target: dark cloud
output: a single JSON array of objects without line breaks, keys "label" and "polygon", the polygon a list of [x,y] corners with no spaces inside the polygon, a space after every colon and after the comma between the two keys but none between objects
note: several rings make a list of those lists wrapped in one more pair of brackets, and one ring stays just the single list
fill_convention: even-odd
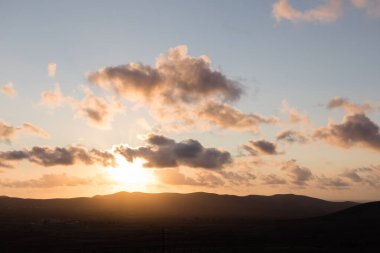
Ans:
[{"label": "dark cloud", "polygon": [[261,140],[257,141],[249,141],[248,144],[246,144],[242,146],[244,150],[248,151],[250,154],[251,155],[255,156],[262,155],[275,155],[279,154],[277,150],[277,148],[275,144],[271,142],[264,140]]},{"label": "dark cloud", "polygon": [[45,137],[45,138],[49,136],[49,134],[47,133],[42,129],[32,124],[28,123],[24,123],[20,126],[18,127],[14,127],[0,120],[0,142],[4,141],[5,142],[10,142],[20,134],[29,134],[41,137]]},{"label": "dark cloud", "polygon": [[283,165],[281,169],[287,172],[288,177],[290,178],[290,182],[296,185],[301,186],[307,185],[307,182],[313,179],[313,175],[309,168],[299,166],[296,162],[296,160],[289,160]]},{"label": "dark cloud", "polygon": [[277,133],[277,137],[276,137],[278,141],[285,141],[289,143],[306,143],[308,142],[308,138],[307,135],[303,134],[303,133],[292,130],[284,130]]},{"label": "dark cloud", "polygon": [[100,164],[104,166],[111,166],[115,164],[115,160],[113,154],[104,151],[94,150],[96,149],[88,150],[83,147],[69,147],[65,148],[57,147],[53,148],[47,147],[34,147],[31,149],[18,150],[10,151],[6,151],[0,152],[0,164],[8,164],[13,162],[17,162],[23,160],[27,160],[32,163],[47,167],[51,166],[62,165],[73,165],[80,162],[89,165],[96,164]]},{"label": "dark cloud", "polygon": [[175,141],[166,137],[152,134],[146,140],[147,144],[148,145],[136,148],[132,148],[122,145],[115,148],[115,152],[119,153],[125,157],[128,161],[132,161],[136,158],[143,158],[146,162],[143,167],[165,168],[183,166],[211,169],[220,169],[225,165],[233,161],[229,152],[223,151],[213,148],[204,148],[198,141],[190,139],[179,142],[175,142]]},{"label": "dark cloud", "polygon": [[355,114],[353,115],[344,116],[343,123],[339,124],[331,124],[324,128],[316,129],[313,133],[313,137],[317,139],[323,140],[329,143],[340,147],[347,148],[358,145],[380,152],[380,137],[379,126],[369,119],[366,115],[362,114]]}]

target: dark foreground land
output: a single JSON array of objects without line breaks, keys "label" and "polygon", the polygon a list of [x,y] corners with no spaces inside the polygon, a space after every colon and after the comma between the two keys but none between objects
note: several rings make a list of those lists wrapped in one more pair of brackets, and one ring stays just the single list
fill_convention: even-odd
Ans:
[{"label": "dark foreground land", "polygon": [[329,202],[302,196],[286,195],[277,195],[269,197],[257,196],[238,197],[209,194],[138,194],[120,193],[115,195],[61,200],[29,200],[10,198],[0,198],[0,252],[174,252],[338,252],[380,252],[380,202],[361,204],[349,202]]}]

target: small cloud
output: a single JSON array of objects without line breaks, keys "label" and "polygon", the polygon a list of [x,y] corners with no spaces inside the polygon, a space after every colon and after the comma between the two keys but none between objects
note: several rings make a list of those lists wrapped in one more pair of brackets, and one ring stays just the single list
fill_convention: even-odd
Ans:
[{"label": "small cloud", "polygon": [[243,149],[249,152],[251,156],[252,155],[254,156],[263,155],[276,155],[280,153],[277,151],[277,147],[274,143],[264,140],[260,140],[258,141],[249,141],[248,144],[243,145]]},{"label": "small cloud", "polygon": [[5,122],[1,120],[0,121],[0,142],[2,141],[6,142],[10,142],[14,139],[20,134],[29,134],[34,135],[45,138],[49,137],[48,133],[42,129],[32,124],[28,123],[24,123],[20,126],[18,127],[14,127]]},{"label": "small cloud", "polygon": [[351,115],[347,115],[343,118],[343,122],[340,124],[336,124],[330,123],[327,127],[315,129],[312,136],[316,139],[323,140],[332,145],[338,146],[344,148],[349,148],[353,146],[360,146],[368,148],[378,152],[380,151],[380,130],[378,125],[372,121],[364,114],[355,114]]},{"label": "small cloud", "polygon": [[314,177],[312,173],[309,168],[299,166],[296,162],[297,161],[293,159],[288,161],[284,163],[281,169],[287,172],[289,179],[290,177],[290,182],[296,185],[300,186],[304,186],[306,185],[308,181],[312,180]]},{"label": "small cloud", "polygon": [[0,88],[0,92],[7,96],[12,97],[12,98],[17,96],[17,92],[14,88],[12,83],[10,82],[5,84]]},{"label": "small cloud", "polygon": [[287,121],[289,122],[287,123],[296,124],[300,123],[306,125],[310,124],[310,120],[308,115],[300,113],[298,109],[293,107],[290,107],[288,102],[286,101],[288,100],[284,100],[282,103],[281,111],[289,115]]},{"label": "small cloud", "polygon": [[287,20],[295,23],[298,22],[308,22],[329,23],[337,20],[340,15],[341,9],[341,0],[327,0],[322,4],[308,10],[302,11],[295,8],[289,3],[289,0],[279,0],[272,6],[272,13],[275,19],[279,22],[283,20]]},{"label": "small cloud", "polygon": [[41,104],[51,108],[54,108],[59,106],[63,104],[65,98],[62,93],[59,84],[55,84],[55,89],[51,91],[43,91],[41,94]]},{"label": "small cloud", "polygon": [[57,65],[54,63],[49,63],[48,66],[48,76],[50,77],[54,77],[56,74]]},{"label": "small cloud", "polygon": [[372,108],[371,104],[367,103],[363,104],[360,105],[360,104],[351,103],[348,99],[338,97],[334,97],[336,98],[331,99],[327,105],[327,108],[330,109],[338,108],[342,108],[345,110],[346,114],[362,114],[367,112],[371,112],[373,108]]},{"label": "small cloud", "polygon": [[277,141],[284,141],[290,143],[299,143],[303,144],[308,142],[309,140],[308,136],[305,134],[304,133],[292,130],[285,130],[278,132],[276,136]]}]

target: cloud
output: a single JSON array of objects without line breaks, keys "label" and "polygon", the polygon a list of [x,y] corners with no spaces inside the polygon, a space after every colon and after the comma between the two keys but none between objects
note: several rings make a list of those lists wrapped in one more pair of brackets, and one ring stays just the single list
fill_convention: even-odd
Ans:
[{"label": "cloud", "polygon": [[284,163],[281,169],[287,172],[288,177],[290,178],[290,182],[294,184],[299,186],[303,186],[307,185],[307,182],[313,179],[313,175],[309,168],[299,166],[296,162],[297,161],[293,159],[288,161]]},{"label": "cloud", "polygon": [[237,83],[224,76],[221,72],[213,70],[209,58],[205,56],[198,57],[194,57],[187,55],[187,45],[181,45],[171,49],[167,53],[160,56],[156,61],[156,67],[141,64],[133,63],[121,66],[103,68],[95,72],[90,73],[88,77],[89,81],[101,87],[115,91],[118,94],[130,99],[138,96],[147,102],[154,98],[159,97],[168,103],[175,103],[179,101],[187,103],[199,102],[205,97],[216,96],[220,96],[224,99],[231,100],[235,100],[239,98],[242,91]]},{"label": "cloud", "polygon": [[289,0],[279,0],[272,6],[272,13],[277,22],[284,20],[295,22],[311,22],[328,23],[337,20],[340,15],[341,9],[341,0],[327,0],[322,4],[308,10],[302,11],[295,8],[289,3]]},{"label": "cloud", "polygon": [[241,171],[237,171],[231,172],[233,171],[229,171],[221,170],[223,171],[219,171],[218,173],[223,176],[224,179],[229,183],[233,185],[245,185],[250,186],[252,185],[252,181],[256,179],[256,176],[253,174],[249,172]]},{"label": "cloud", "polygon": [[53,148],[47,147],[41,147],[35,146],[34,148],[28,149],[8,151],[0,151],[0,164],[4,164],[8,167],[13,167],[12,163],[21,161],[22,160],[28,160],[29,162],[37,164],[41,166],[47,167],[61,165],[67,166],[72,165],[79,163],[83,163],[87,165],[98,164],[105,166],[115,166],[115,159],[113,154],[109,152],[105,151],[101,151],[94,149],[89,150],[83,147],[76,147],[72,146],[66,147],[57,147]]},{"label": "cloud", "polygon": [[252,114],[244,114],[239,110],[228,105],[224,103],[220,103],[213,101],[209,101],[202,107],[198,108],[197,112],[197,116],[208,121],[212,124],[216,125],[222,128],[230,129],[245,130],[254,132],[258,132],[260,124],[273,124],[277,122],[277,119],[273,117],[269,117],[267,118],[260,115]]},{"label": "cloud", "polygon": [[182,166],[186,166],[196,168],[201,168],[218,170],[223,168],[221,167],[232,162],[231,156],[229,152],[213,148],[204,148],[197,140],[189,139],[179,142],[177,142],[164,136],[150,134],[145,141],[148,145],[136,148],[132,148],[122,145],[115,147],[115,152],[121,154],[130,162],[137,158],[142,158],[145,160],[144,167],[151,168],[166,168]]},{"label": "cloud", "polygon": [[199,185],[201,184],[194,179],[185,175],[175,168],[176,169],[169,169],[155,170],[155,174],[158,179],[163,183],[171,185]]},{"label": "cloud", "polygon": [[295,142],[301,143],[303,144],[308,142],[309,140],[308,136],[307,135],[297,131],[291,130],[285,130],[278,132],[276,136],[277,141],[285,141],[289,143],[297,143]]},{"label": "cloud", "polygon": [[6,95],[7,96],[11,97],[15,97],[17,96],[17,92],[14,88],[12,83],[10,82],[5,84],[0,88],[0,92]]},{"label": "cloud", "polygon": [[343,108],[347,114],[364,114],[364,113],[372,111],[372,106],[368,103],[363,104],[361,105],[352,103],[347,99],[338,97],[334,97],[336,98],[331,99],[328,104],[327,107],[329,109],[339,108]]},{"label": "cloud", "polygon": [[250,154],[251,155],[255,156],[264,155],[275,155],[279,154],[277,150],[277,148],[275,144],[271,142],[265,140],[253,141],[251,140],[248,142],[249,143],[242,146],[244,150],[248,151]]},{"label": "cloud", "polygon": [[282,103],[281,111],[289,115],[287,121],[292,124],[298,124],[300,123],[305,125],[310,124],[310,120],[308,116],[308,115],[300,113],[297,108],[291,107],[290,107],[288,102],[285,99]]},{"label": "cloud", "polygon": [[348,169],[341,173],[340,176],[348,179],[352,182],[354,183],[368,185],[376,188],[380,187],[380,167],[378,166],[371,166],[367,167],[364,167],[352,169]]},{"label": "cloud", "polygon": [[264,175],[260,177],[261,181],[263,181],[264,184],[271,185],[276,185],[287,184],[287,181],[284,179],[274,174],[267,174],[269,175]]},{"label": "cloud", "polygon": [[5,142],[10,142],[14,139],[20,134],[29,134],[45,138],[49,137],[49,134],[42,129],[32,124],[28,123],[24,123],[20,126],[18,127],[14,127],[1,120],[0,121],[0,142],[4,141]]},{"label": "cloud", "polygon": [[317,177],[317,183],[319,187],[324,188],[344,189],[350,188],[351,184],[344,180],[340,177],[335,177],[329,178],[331,177],[320,176],[322,177]]},{"label": "cloud", "polygon": [[56,73],[57,65],[54,63],[49,63],[48,66],[48,76],[50,77],[54,77]]},{"label": "cloud", "polygon": [[0,187],[19,188],[43,188],[64,187],[68,187],[88,185],[105,185],[107,184],[112,185],[116,183],[111,180],[103,175],[99,174],[93,177],[85,178],[74,176],[67,175],[65,172],[61,174],[45,174],[40,177],[36,179],[22,180],[0,180]]},{"label": "cloud", "polygon": [[346,115],[343,120],[342,124],[336,124],[330,123],[327,127],[315,129],[313,133],[313,137],[317,139],[323,140],[332,145],[333,145],[345,148],[349,148],[353,146],[360,146],[368,148],[378,152],[380,151],[380,137],[379,126],[369,119],[366,115],[362,114],[356,114],[352,115]]},{"label": "cloud", "polygon": [[95,96],[89,89],[84,89],[85,97],[81,100],[77,100],[71,97],[67,97],[69,103],[79,116],[85,118],[89,125],[99,128],[104,129],[111,129],[111,123],[114,117],[114,115],[122,111],[123,107],[120,101],[115,98],[110,98],[108,101],[103,98]]},{"label": "cloud", "polygon": [[180,172],[178,168],[175,168],[171,169],[165,169],[155,170],[155,174],[156,176],[162,183],[170,185],[184,185],[199,186],[214,187],[222,185],[224,185],[224,181],[220,178],[216,176],[209,173],[197,173],[196,177],[191,177],[187,176]]},{"label": "cloud", "polygon": [[62,105],[65,99],[61,91],[60,86],[61,85],[57,84],[55,85],[55,89],[51,91],[43,91],[41,94],[41,104],[51,108],[54,108]]},{"label": "cloud", "polygon": [[119,100],[114,97],[112,97],[105,99],[101,97],[95,96],[89,88],[81,87],[85,95],[83,99],[79,100],[73,97],[69,96],[64,96],[61,92],[59,84],[58,83],[53,91],[45,91],[41,93],[41,104],[48,107],[53,108],[57,107],[61,105],[66,104],[70,106],[75,112],[76,116],[84,118],[89,125],[101,129],[111,129],[111,124],[116,114],[122,112],[124,108],[122,104]]},{"label": "cloud", "polygon": [[174,129],[181,130],[198,127],[204,128],[215,127],[244,131],[258,131],[258,125],[264,123],[271,124],[276,122],[276,118],[267,118],[253,114],[245,114],[228,104],[239,99],[243,91],[241,85],[236,81],[229,79],[220,71],[212,69],[210,59],[206,56],[195,57],[187,55],[187,45],[181,45],[170,50],[158,58],[154,67],[135,63],[130,63],[126,65],[107,67],[88,74],[88,81],[107,90],[111,90],[128,100],[149,106],[152,115],[164,125],[163,129]]},{"label": "cloud", "polygon": [[351,0],[351,3],[357,8],[363,9],[366,10],[367,14],[373,17],[380,17],[380,0]]}]

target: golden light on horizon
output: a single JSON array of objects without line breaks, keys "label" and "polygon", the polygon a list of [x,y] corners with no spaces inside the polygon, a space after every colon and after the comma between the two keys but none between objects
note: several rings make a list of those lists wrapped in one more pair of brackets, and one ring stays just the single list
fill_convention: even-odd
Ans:
[{"label": "golden light on horizon", "polygon": [[144,161],[140,159],[136,159],[132,162],[128,162],[122,155],[116,155],[117,165],[116,167],[108,167],[107,172],[112,180],[123,186],[126,190],[131,191],[141,191],[146,190],[146,187],[156,181],[153,171],[149,169],[145,169],[143,166]]}]

